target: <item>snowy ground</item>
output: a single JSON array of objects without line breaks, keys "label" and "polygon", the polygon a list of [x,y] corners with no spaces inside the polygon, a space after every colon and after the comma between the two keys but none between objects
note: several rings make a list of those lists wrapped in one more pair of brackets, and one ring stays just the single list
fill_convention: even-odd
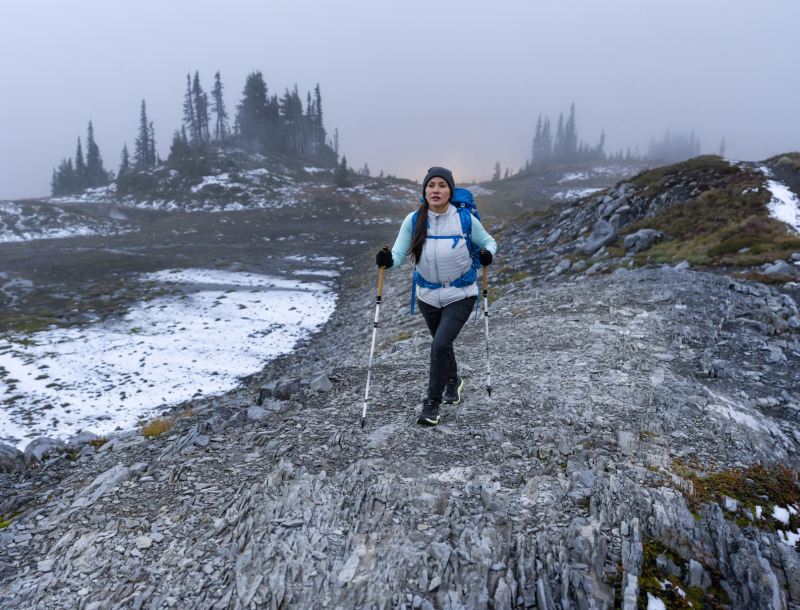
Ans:
[{"label": "snowy ground", "polygon": [[[771,200],[768,205],[769,212],[771,217],[787,224],[796,232],[800,232],[800,200],[786,185],[779,181],[774,179],[774,175],[771,169],[765,165],[761,165],[757,169],[767,177],[766,188],[771,192]],[[734,161],[728,161],[736,166],[740,163]]]},{"label": "snowy ground", "polygon": [[783,183],[773,180],[769,180],[766,184],[772,195],[772,198],[768,206],[771,216],[787,224],[792,227],[794,231],[800,232],[800,201],[796,195]]},{"label": "snowy ground", "polygon": [[604,189],[598,188],[574,188],[563,191],[559,191],[552,195],[552,199],[555,201],[573,201],[590,195]]},{"label": "snowy ground", "polygon": [[559,184],[564,184],[584,181],[599,177],[610,176],[620,176],[633,175],[643,170],[639,167],[624,165],[611,165],[609,166],[599,166],[583,171],[565,173],[558,181]]},{"label": "snowy ground", "polygon": [[115,235],[129,232],[133,230],[124,217],[115,217],[103,219],[94,218],[79,211],[64,208],[44,202],[28,202],[20,203],[0,201],[0,243],[21,242],[42,239],[55,239],[93,235]]},{"label": "snowy ground", "polygon": [[177,294],[140,302],[121,318],[68,329],[54,329],[11,340],[0,338],[0,440],[23,448],[32,437],[42,435],[65,438],[82,429],[102,434],[133,427],[143,418],[151,418],[166,406],[199,396],[223,392],[236,387],[239,377],[261,370],[266,361],[291,350],[297,341],[319,327],[332,314],[337,298],[327,283],[290,280],[256,274],[200,269],[142,274],[141,281],[174,286]]}]

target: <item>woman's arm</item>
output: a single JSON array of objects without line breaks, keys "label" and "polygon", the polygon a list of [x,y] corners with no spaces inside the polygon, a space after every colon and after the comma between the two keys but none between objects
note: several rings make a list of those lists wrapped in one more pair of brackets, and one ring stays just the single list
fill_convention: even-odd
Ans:
[{"label": "woman's arm", "polygon": [[414,212],[407,215],[402,224],[394,244],[391,250],[393,262],[392,267],[394,269],[399,268],[405,261],[412,238],[413,228],[412,223],[412,219]]},{"label": "woman's arm", "polygon": [[488,234],[479,220],[474,217],[472,219],[471,238],[472,242],[480,248],[484,248],[492,253],[492,255],[495,255],[497,250],[497,242]]}]

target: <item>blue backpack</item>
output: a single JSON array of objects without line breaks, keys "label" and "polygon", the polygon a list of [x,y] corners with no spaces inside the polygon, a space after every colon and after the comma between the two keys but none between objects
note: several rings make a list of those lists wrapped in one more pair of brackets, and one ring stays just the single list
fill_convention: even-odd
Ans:
[{"label": "blue backpack", "polygon": [[[411,315],[414,316],[416,287],[418,286],[435,289],[448,286],[459,287],[467,287],[477,280],[477,269],[481,266],[478,254],[479,249],[471,240],[472,216],[480,221],[480,216],[472,194],[469,190],[462,188],[455,188],[451,199],[450,204],[457,208],[461,224],[462,234],[449,236],[427,236],[428,239],[452,239],[454,249],[462,237],[466,240],[467,247],[472,259],[472,267],[460,277],[447,284],[429,282],[418,273],[415,266],[412,276],[411,307]],[[412,216],[412,227],[416,226],[419,211]],[[421,197],[421,203],[425,199]]]}]

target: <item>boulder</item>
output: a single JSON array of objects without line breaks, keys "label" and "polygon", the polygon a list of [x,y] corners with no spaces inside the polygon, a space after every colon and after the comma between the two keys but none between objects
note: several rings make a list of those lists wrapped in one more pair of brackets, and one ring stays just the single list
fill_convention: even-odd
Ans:
[{"label": "boulder", "polygon": [[14,472],[23,470],[25,467],[27,462],[24,454],[13,446],[4,443],[0,443],[0,472]]},{"label": "boulder", "polygon": [[80,431],[68,439],[66,443],[69,448],[77,448],[86,445],[92,441],[95,441],[101,439],[98,435],[88,431]]},{"label": "boulder", "polygon": [[764,264],[761,269],[764,274],[771,275],[784,275],[793,276],[798,273],[797,269],[792,265],[782,260],[777,260],[772,264]]},{"label": "boulder", "polygon": [[648,249],[663,238],[663,233],[653,229],[646,228],[628,235],[624,239],[624,245],[626,252],[638,253]]},{"label": "boulder", "polygon": [[49,454],[61,449],[66,448],[66,443],[62,440],[45,437],[38,437],[29,442],[23,451],[26,457],[40,461]]},{"label": "boulder", "polygon": [[561,236],[562,232],[561,228],[556,228],[549,234],[545,241],[545,245],[551,246],[558,242]]},{"label": "boulder", "polygon": [[309,384],[309,388],[313,391],[320,392],[328,392],[333,388],[333,384],[331,382],[327,373],[323,372],[312,377]]},{"label": "boulder", "polygon": [[295,378],[291,379],[282,379],[277,382],[272,393],[272,396],[281,400],[287,400],[301,389],[301,384],[299,380]]},{"label": "boulder", "polygon": [[565,257],[556,265],[553,271],[556,275],[560,275],[564,273],[570,269],[572,265],[571,261]]},{"label": "boulder", "polygon": [[583,252],[588,255],[591,255],[601,248],[611,243],[616,239],[617,233],[615,228],[610,222],[601,219],[597,221],[591,234],[583,246]]},{"label": "boulder", "polygon": [[246,413],[247,419],[254,421],[258,421],[268,416],[269,415],[268,411],[258,406],[252,406],[247,409]]}]

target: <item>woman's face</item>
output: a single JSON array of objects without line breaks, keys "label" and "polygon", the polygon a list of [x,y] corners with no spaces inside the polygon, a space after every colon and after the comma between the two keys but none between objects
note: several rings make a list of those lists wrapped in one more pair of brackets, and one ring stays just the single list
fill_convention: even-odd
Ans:
[{"label": "woman's face", "polygon": [[427,184],[425,190],[425,198],[429,205],[429,207],[438,213],[445,209],[449,201],[451,194],[448,183],[442,177],[433,177]]}]

